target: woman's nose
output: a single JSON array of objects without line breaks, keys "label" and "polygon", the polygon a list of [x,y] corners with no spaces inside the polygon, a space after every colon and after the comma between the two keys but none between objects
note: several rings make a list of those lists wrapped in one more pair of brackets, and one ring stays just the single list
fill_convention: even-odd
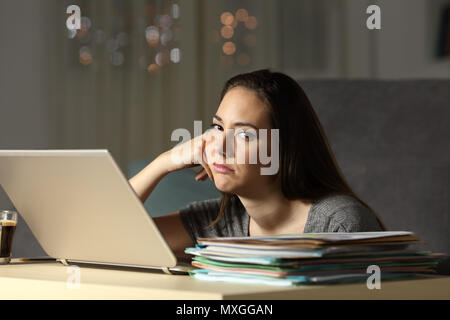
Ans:
[{"label": "woman's nose", "polygon": [[231,130],[226,130],[225,132],[221,132],[221,134],[217,136],[216,143],[215,142],[216,150],[217,154],[225,158],[232,158],[234,154],[234,134],[232,134]]}]

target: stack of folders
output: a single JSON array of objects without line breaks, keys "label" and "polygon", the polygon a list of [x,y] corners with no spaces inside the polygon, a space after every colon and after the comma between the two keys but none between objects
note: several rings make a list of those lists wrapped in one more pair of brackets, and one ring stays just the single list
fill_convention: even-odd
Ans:
[{"label": "stack of folders", "polygon": [[293,285],[323,283],[340,283],[360,281],[365,281],[377,272],[381,280],[409,277],[416,277],[425,274],[432,274],[436,272],[436,265],[445,258],[445,254],[410,248],[422,242],[411,232],[403,231],[389,232],[331,233],[312,233],[293,235],[210,238],[199,238],[195,248],[187,248],[185,252],[194,256],[191,263],[197,268],[190,271],[192,277],[203,280],[280,285]]}]

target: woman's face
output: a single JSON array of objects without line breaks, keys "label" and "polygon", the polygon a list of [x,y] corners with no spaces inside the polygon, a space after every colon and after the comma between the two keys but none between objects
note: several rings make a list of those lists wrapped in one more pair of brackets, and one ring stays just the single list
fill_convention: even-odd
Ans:
[{"label": "woman's face", "polygon": [[[259,149],[263,148],[264,155],[270,156],[271,141],[270,136],[271,122],[268,108],[260,98],[252,91],[243,87],[234,87],[228,91],[222,100],[214,117],[210,130],[208,130],[205,151],[208,163],[211,169],[216,187],[221,191],[244,196],[255,194],[272,185],[274,181],[274,175],[261,175],[261,168],[268,166],[260,164]],[[260,129],[266,129],[265,138],[261,135]]]}]

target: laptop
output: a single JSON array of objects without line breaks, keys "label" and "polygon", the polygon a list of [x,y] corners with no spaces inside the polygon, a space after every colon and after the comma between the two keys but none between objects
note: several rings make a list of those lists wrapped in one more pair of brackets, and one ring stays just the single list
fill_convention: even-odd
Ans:
[{"label": "laptop", "polygon": [[43,249],[49,256],[66,265],[76,264],[153,269],[158,269],[171,274],[187,273],[192,267],[186,262],[178,261],[174,254],[110,153],[106,150],[0,150],[0,183],[3,188]]}]

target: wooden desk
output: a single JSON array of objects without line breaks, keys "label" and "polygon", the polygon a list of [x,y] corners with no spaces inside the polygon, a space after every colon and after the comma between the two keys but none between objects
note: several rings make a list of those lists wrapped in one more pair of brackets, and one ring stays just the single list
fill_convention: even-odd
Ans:
[{"label": "wooden desk", "polygon": [[388,281],[382,281],[380,290],[369,290],[365,283],[321,286],[280,287],[263,285],[246,285],[217,282],[200,281],[183,275],[167,275],[160,272],[117,270],[88,267],[80,267],[81,284],[78,289],[68,288],[67,280],[71,275],[67,267],[55,262],[0,265],[0,299],[175,299],[324,299],[450,299],[450,277],[442,276],[427,276],[428,279]]}]

